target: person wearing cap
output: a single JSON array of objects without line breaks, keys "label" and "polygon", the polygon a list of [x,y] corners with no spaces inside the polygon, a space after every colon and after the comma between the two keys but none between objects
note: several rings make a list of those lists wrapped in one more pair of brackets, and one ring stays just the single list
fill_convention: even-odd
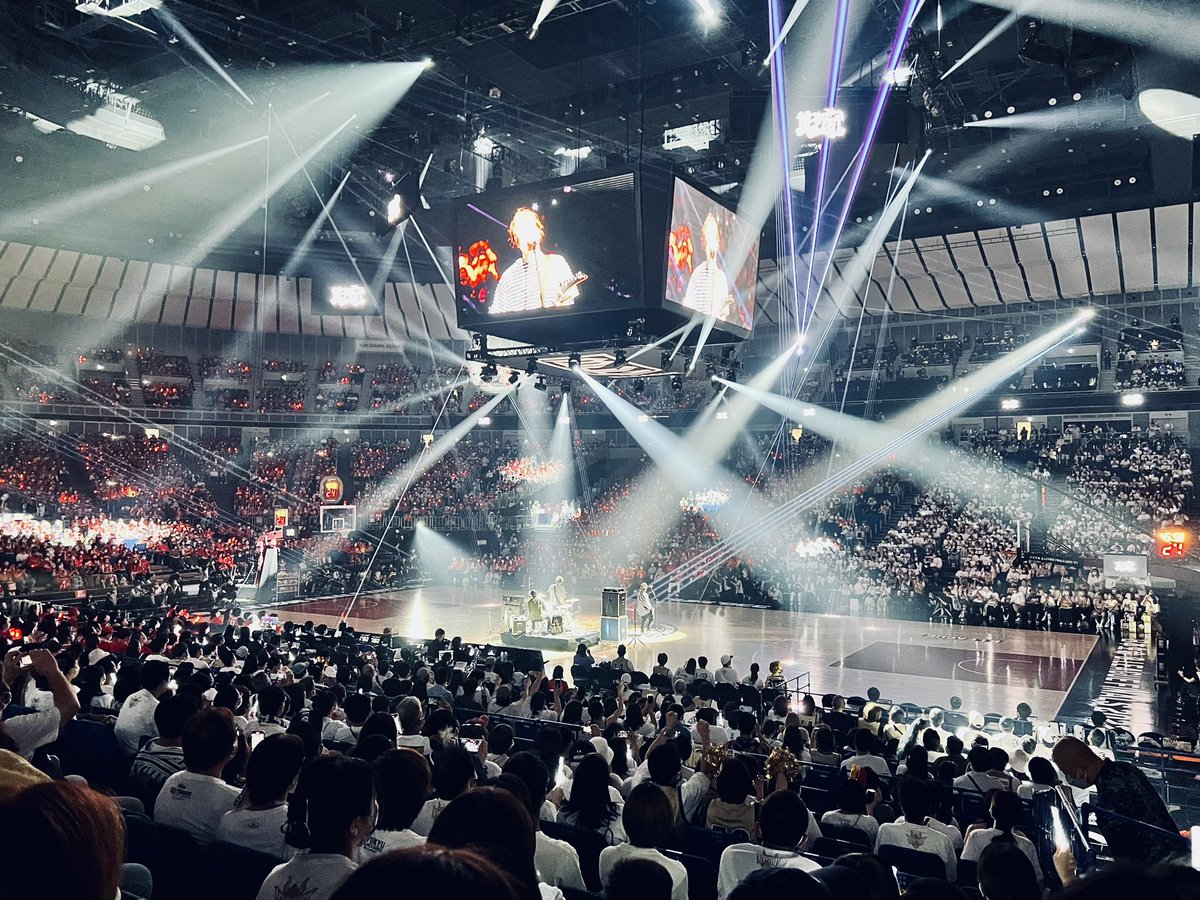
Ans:
[{"label": "person wearing cap", "polygon": [[723,655],[721,658],[721,666],[714,674],[714,680],[716,684],[727,683],[735,685],[739,683],[739,677],[737,671],[732,667],[733,659],[733,655]]}]

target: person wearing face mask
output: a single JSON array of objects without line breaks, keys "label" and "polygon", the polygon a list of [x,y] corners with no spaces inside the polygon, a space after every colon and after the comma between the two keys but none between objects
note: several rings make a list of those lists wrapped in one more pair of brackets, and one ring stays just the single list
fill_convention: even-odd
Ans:
[{"label": "person wearing face mask", "polygon": [[[1132,763],[1101,759],[1084,742],[1072,737],[1064,737],[1053,748],[1052,759],[1062,772],[1067,783],[1078,789],[1094,789],[1096,793],[1095,806],[1175,834],[1179,830],[1162,799],[1143,773]],[[1105,822],[1101,828],[1113,856],[1147,865],[1179,854],[1177,843],[1132,828]]]}]

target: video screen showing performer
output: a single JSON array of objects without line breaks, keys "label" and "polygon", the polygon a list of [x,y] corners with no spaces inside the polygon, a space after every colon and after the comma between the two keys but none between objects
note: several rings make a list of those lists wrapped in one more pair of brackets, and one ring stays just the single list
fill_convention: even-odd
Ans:
[{"label": "video screen showing performer", "polygon": [[459,324],[465,328],[492,318],[531,319],[549,315],[635,307],[642,304],[635,182],[631,174],[590,182],[487,193],[468,197],[457,211],[456,255]]},{"label": "video screen showing performer", "polygon": [[579,296],[579,286],[588,280],[588,275],[582,272],[574,273],[563,254],[547,252],[543,249],[545,226],[543,217],[530,207],[517,208],[510,222],[508,232],[510,245],[522,255],[504,270],[495,292],[494,301],[487,314],[494,315],[526,310],[553,308],[572,305]]},{"label": "video screen showing performer", "polygon": [[750,331],[754,322],[758,259],[758,235],[751,233],[732,211],[680,179],[675,180],[671,225],[667,246],[668,261],[665,299],[687,311]]}]

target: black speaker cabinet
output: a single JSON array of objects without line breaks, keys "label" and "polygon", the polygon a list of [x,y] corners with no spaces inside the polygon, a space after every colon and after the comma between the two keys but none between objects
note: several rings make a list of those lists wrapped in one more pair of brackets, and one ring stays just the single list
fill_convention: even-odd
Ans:
[{"label": "black speaker cabinet", "polygon": [[626,591],[621,588],[603,588],[602,593],[602,617],[622,617],[626,615]]}]

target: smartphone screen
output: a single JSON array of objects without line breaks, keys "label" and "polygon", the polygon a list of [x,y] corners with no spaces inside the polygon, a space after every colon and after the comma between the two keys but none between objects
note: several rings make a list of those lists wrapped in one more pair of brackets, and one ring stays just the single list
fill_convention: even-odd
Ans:
[{"label": "smartphone screen", "polygon": [[464,738],[461,742],[464,749],[471,753],[477,753],[481,747],[482,739]]},{"label": "smartphone screen", "polygon": [[1056,807],[1051,807],[1053,837],[1056,850],[1060,852],[1070,848],[1070,842],[1063,824],[1060,810]]},{"label": "smartphone screen", "polygon": [[252,752],[257,746],[266,736],[264,732],[254,732],[249,735],[249,745]]},{"label": "smartphone screen", "polygon": [[23,668],[28,668],[32,667],[32,659],[30,655],[25,655],[20,658],[19,665]]}]

